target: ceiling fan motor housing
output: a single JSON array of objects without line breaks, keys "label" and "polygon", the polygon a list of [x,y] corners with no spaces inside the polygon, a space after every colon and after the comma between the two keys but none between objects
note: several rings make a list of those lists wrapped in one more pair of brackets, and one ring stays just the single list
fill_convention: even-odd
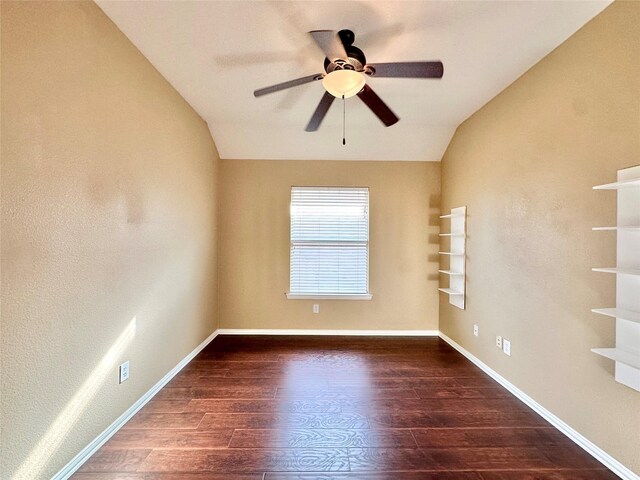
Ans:
[{"label": "ceiling fan motor housing", "polygon": [[324,67],[326,74],[336,70],[354,70],[360,72],[364,71],[366,63],[366,58],[363,52],[352,44],[355,40],[355,34],[350,30],[345,30],[338,31],[338,36],[342,42],[348,58],[344,59],[338,59],[333,62],[327,58],[325,58]]},{"label": "ceiling fan motor housing", "polygon": [[348,59],[336,59],[335,62],[331,62],[328,58],[325,58],[324,67],[326,74],[336,70],[354,70],[362,73],[366,64],[366,60],[362,51],[355,47],[349,47],[347,50]]}]

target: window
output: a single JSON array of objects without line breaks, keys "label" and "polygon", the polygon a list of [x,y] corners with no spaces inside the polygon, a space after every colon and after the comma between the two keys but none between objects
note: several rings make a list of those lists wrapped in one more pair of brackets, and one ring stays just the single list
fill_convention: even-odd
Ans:
[{"label": "window", "polygon": [[369,188],[335,187],[292,187],[290,213],[291,221],[290,240],[290,290],[287,298],[316,298],[371,299],[368,289],[369,209]]}]

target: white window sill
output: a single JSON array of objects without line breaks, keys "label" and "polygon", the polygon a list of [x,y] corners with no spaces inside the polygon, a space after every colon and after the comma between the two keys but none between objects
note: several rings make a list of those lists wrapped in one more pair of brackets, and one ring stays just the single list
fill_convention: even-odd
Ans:
[{"label": "white window sill", "polygon": [[302,300],[310,299],[327,300],[372,300],[372,294],[315,294],[317,295],[310,294],[300,294],[286,293],[287,299]]}]

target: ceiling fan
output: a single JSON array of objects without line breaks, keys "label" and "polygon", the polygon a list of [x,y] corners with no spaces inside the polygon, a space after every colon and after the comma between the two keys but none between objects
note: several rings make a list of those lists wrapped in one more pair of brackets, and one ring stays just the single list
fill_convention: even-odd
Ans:
[{"label": "ceiling fan", "polygon": [[366,77],[409,78],[443,78],[443,65],[441,61],[402,62],[367,64],[365,55],[360,49],[354,46],[355,34],[350,30],[345,29],[337,32],[332,30],[318,30],[309,32],[315,42],[325,54],[324,67],[325,73],[319,73],[292,80],[253,91],[255,97],[261,96],[315,81],[321,80],[325,91],[305,130],[311,132],[318,129],[335,98],[347,98],[357,95],[387,127],[396,123],[399,119],[366,82]]}]

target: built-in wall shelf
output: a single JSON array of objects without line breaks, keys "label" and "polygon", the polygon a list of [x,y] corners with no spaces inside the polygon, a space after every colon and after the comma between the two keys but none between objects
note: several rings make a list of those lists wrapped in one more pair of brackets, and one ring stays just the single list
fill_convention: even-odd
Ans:
[{"label": "built-in wall shelf", "polygon": [[452,295],[464,295],[464,292],[453,290],[455,289],[447,288],[439,288],[438,290],[447,294]]},{"label": "built-in wall shelf", "polygon": [[592,309],[592,312],[615,319],[615,346],[611,348],[595,348],[590,351],[615,362],[615,380],[640,392],[640,165],[617,171],[617,182],[594,186],[594,190],[616,190],[617,214],[613,226],[593,227],[593,231],[616,231],[616,265],[611,267],[595,267],[594,272],[615,273],[616,307]]},{"label": "built-in wall shelf", "polygon": [[[631,178],[607,184],[599,185],[593,187],[594,190],[616,190],[628,187],[633,187],[640,186],[640,177],[636,178]],[[634,166],[630,168],[635,168]]]},{"label": "built-in wall shelf", "polygon": [[618,348],[595,348],[590,350],[597,354],[628,366],[633,368],[640,369],[640,355],[635,354]]},{"label": "built-in wall shelf", "polygon": [[640,323],[640,312],[638,312],[616,308],[602,308],[598,309],[592,309],[591,311],[595,313],[611,317],[633,322]]},{"label": "built-in wall shelf", "polygon": [[447,275],[464,275],[464,272],[459,272],[448,270],[439,270],[439,274],[440,273]]},{"label": "built-in wall shelf", "polygon": [[449,303],[461,309],[465,308],[466,277],[465,273],[466,243],[466,207],[452,208],[449,214],[440,215],[440,219],[449,219],[449,230],[440,234],[443,250],[438,253],[444,256],[448,259],[449,266],[438,271],[448,277],[448,287],[439,288],[439,291],[449,295]]},{"label": "built-in wall shelf", "polygon": [[628,231],[640,231],[640,226],[612,226],[610,227],[593,227],[592,230],[595,231],[621,231],[619,230]]},{"label": "built-in wall shelf", "polygon": [[640,275],[640,269],[630,268],[606,267],[597,267],[592,269],[592,271],[597,272],[613,273],[617,274],[626,275],[632,275],[636,276]]}]

